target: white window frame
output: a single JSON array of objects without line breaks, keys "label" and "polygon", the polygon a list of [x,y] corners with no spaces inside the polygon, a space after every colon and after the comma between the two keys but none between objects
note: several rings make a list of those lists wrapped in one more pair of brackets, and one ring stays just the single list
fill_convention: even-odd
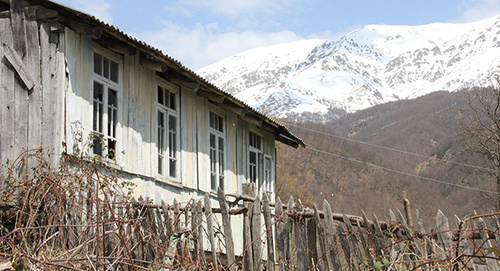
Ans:
[{"label": "white window frame", "polygon": [[[249,183],[254,183],[259,196],[263,194],[266,190],[264,186],[265,186],[264,165],[265,156],[264,151],[264,137],[260,134],[252,130],[248,131],[248,173],[247,179]],[[260,146],[253,146],[251,140],[252,142],[252,135],[260,140]],[[256,160],[254,165],[251,161],[252,154],[254,154]]]},{"label": "white window frame", "polygon": [[268,154],[264,154],[264,163],[263,167],[264,177],[264,189],[265,193],[267,193],[269,199],[272,200],[272,194],[274,194],[274,165],[273,156]]},{"label": "white window frame", "polygon": [[[226,121],[225,114],[221,111],[210,109],[209,111],[207,123],[208,123],[208,129],[209,133],[208,140],[209,168],[209,175],[210,189],[212,192],[216,192],[217,187],[220,187],[224,192],[227,181],[226,174],[226,169],[227,165],[226,161],[227,157],[226,148]],[[218,117],[220,121],[219,123],[212,125],[211,120],[213,115]],[[216,138],[214,139],[215,146],[212,146],[212,137]],[[220,145],[222,139],[222,147]]]},{"label": "white window frame", "polygon": [[[181,167],[180,156],[181,158],[180,147],[180,88],[181,87],[162,82],[158,82],[155,89],[156,95],[156,119],[155,123],[156,129],[156,147],[157,153],[156,157],[157,165],[157,179],[164,181],[168,180],[174,182],[181,183],[181,174],[180,169]],[[172,117],[176,119],[175,130],[171,129],[169,120]],[[163,113],[163,134],[160,133],[160,113]],[[161,104],[159,94],[161,90],[164,100],[169,101],[168,105]],[[175,161],[174,175],[172,176],[171,160]],[[174,108],[172,108],[170,102],[172,93],[174,96]],[[162,141],[160,143],[160,136],[163,136]],[[175,132],[173,138],[171,131]],[[172,144],[175,144],[172,151]],[[163,146],[159,146],[163,143]]]},{"label": "white window frame", "polygon": [[[97,48],[92,48],[91,84],[90,99],[92,102],[92,133],[91,137],[92,143],[92,154],[115,160],[121,145],[120,137],[121,129],[120,125],[121,117],[123,85],[123,60],[119,57],[113,54]],[[100,56],[101,74],[96,73],[96,55]],[[111,79],[111,64],[116,65],[116,81]],[[114,104],[110,104],[110,90],[116,92],[116,100]],[[96,85],[102,86],[102,95],[101,100],[96,94]],[[108,63],[108,76],[105,76],[105,70],[106,66],[104,64],[107,59]],[[114,148],[111,148],[109,143],[114,140]],[[96,109],[96,105],[101,106]]]}]

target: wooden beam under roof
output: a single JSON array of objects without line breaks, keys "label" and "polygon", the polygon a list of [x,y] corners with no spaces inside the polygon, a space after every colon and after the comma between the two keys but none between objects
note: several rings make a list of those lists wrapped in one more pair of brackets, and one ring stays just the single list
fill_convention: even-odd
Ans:
[{"label": "wooden beam under roof", "polygon": [[124,55],[135,55],[138,49],[118,40],[103,36],[100,39],[96,40],[96,42],[114,52],[117,53]]},{"label": "wooden beam under roof", "polygon": [[163,73],[167,71],[168,67],[164,62],[152,59],[144,55],[141,55],[140,58],[140,62],[141,64],[144,68]]},{"label": "wooden beam under roof", "polygon": [[172,83],[172,84],[186,88],[196,92],[199,90],[200,86],[199,82],[193,81],[179,74],[175,71],[169,69],[165,72],[161,73],[162,72],[157,72],[157,75]]},{"label": "wooden beam under roof", "polygon": [[275,138],[276,140],[285,144],[291,146],[295,148],[297,148],[299,147],[299,143],[283,136],[281,134],[277,134]]},{"label": "wooden beam under roof", "polygon": [[239,106],[232,102],[231,102],[227,99],[225,99],[224,102],[219,104],[220,107],[226,110],[234,113],[238,116],[241,117],[245,116],[245,115],[247,112],[246,108]]},{"label": "wooden beam under roof", "polygon": [[79,21],[66,17],[65,18],[64,23],[69,27],[77,32],[83,33],[84,34],[92,38],[97,40],[98,39],[102,36],[103,32],[102,28],[100,27],[93,26],[82,22],[83,21]]},{"label": "wooden beam under roof", "polygon": [[196,93],[198,96],[209,99],[217,104],[222,104],[225,99],[225,97],[224,96],[211,91],[209,91],[200,88]]}]

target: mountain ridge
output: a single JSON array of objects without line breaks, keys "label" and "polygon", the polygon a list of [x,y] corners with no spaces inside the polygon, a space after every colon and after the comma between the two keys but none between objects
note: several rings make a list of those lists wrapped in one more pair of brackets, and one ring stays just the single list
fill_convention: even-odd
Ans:
[{"label": "mountain ridge", "polygon": [[335,118],[347,112],[355,112],[375,105],[397,100],[414,98],[436,91],[455,91],[476,85],[488,84],[490,78],[499,73],[500,51],[500,15],[482,21],[464,24],[436,23],[420,26],[402,26],[368,25],[355,30],[336,40],[303,40],[285,44],[254,49],[235,55],[196,71],[199,75],[252,106],[280,117],[301,118],[317,121],[324,121],[330,118]]}]

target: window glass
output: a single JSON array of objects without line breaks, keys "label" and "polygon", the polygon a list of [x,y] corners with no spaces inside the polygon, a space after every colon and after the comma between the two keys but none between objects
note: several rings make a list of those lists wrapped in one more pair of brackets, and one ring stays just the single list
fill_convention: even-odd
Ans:
[{"label": "window glass", "polygon": [[[104,155],[109,158],[115,158],[117,143],[118,106],[118,99],[119,87],[118,83],[119,73],[119,64],[94,51],[93,56],[93,131],[93,152],[98,155]],[[106,80],[111,78],[112,81]]]},{"label": "window glass", "polygon": [[165,175],[172,178],[177,178],[178,172],[178,134],[177,135],[178,127],[178,112],[174,109],[177,109],[176,104],[176,96],[177,94],[164,87],[158,86],[157,91],[158,122],[158,147],[158,173],[161,175]]}]

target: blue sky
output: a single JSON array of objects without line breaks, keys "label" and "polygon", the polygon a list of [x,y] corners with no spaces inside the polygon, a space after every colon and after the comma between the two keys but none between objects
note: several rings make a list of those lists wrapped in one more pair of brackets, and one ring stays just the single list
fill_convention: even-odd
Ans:
[{"label": "blue sky", "polygon": [[418,25],[439,22],[461,23],[475,21],[500,14],[500,0],[181,0],[141,0],[57,0],[66,5],[87,12],[118,27],[125,32],[158,48],[181,62],[190,69],[195,70],[234,54],[253,48],[312,38],[334,39],[359,27],[369,24],[402,25]]}]

